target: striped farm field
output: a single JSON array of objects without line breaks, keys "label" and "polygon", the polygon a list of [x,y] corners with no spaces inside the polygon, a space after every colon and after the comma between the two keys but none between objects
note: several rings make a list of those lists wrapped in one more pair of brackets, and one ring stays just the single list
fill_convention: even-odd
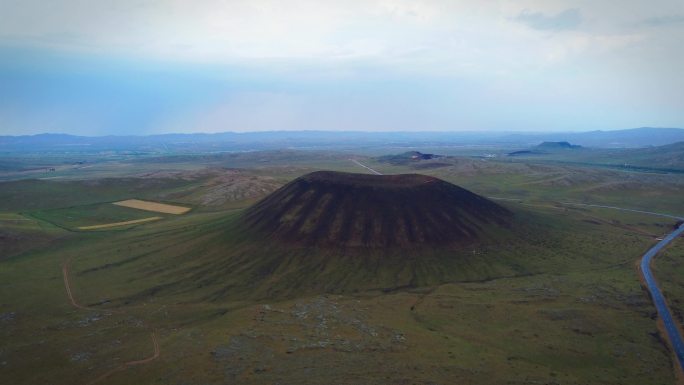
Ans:
[{"label": "striped farm field", "polygon": [[152,217],[135,220],[126,221],[97,225],[85,226],[77,227],[77,229],[82,230],[95,230],[108,228],[115,227],[138,224],[143,223],[155,221],[163,218],[156,216]]},{"label": "striped farm field", "polygon": [[139,200],[135,199],[130,199],[128,200],[120,201],[112,203],[115,205],[137,209],[168,214],[172,214],[176,215],[183,214],[191,210],[191,208],[148,201]]}]

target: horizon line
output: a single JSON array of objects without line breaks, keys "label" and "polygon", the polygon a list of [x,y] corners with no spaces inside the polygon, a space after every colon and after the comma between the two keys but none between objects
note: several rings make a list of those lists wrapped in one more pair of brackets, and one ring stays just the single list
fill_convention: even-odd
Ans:
[{"label": "horizon line", "polygon": [[680,130],[684,130],[684,127],[659,127],[644,126],[640,127],[609,129],[577,130],[546,131],[532,130],[528,131],[512,130],[436,130],[432,131],[410,130],[394,130],[380,131],[358,130],[327,130],[323,129],[317,130],[286,130],[239,131],[203,132],[175,132],[143,134],[138,135],[132,134],[116,135],[118,134],[88,135],[72,134],[61,132],[46,132],[35,134],[21,134],[17,135],[9,134],[0,134],[0,137],[18,137],[55,136],[67,136],[93,138],[104,137],[147,137],[160,136],[183,135],[212,135],[233,134],[238,135],[288,133],[333,133],[341,134],[345,133],[364,134],[390,134],[394,133],[411,134],[524,134],[572,134],[598,132],[610,132],[636,130],[643,129]]}]

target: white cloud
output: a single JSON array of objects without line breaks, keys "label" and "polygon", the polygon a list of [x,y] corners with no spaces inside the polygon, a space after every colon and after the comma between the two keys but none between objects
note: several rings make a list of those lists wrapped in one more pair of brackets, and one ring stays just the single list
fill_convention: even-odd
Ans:
[{"label": "white cloud", "polygon": [[[536,36],[517,34],[512,21],[517,17],[544,29],[577,27],[580,7],[567,9],[569,2],[557,1],[486,2],[466,1],[351,0],[335,1],[292,0],[288,1],[267,0],[233,1],[228,0],[164,1],[141,1],[125,0],[108,3],[91,1],[61,0],[51,1],[23,0],[0,2],[0,15],[5,15],[0,26],[0,40],[138,55],[157,55],[189,60],[230,60],[264,58],[314,59],[374,57],[386,59],[396,56],[404,60],[407,53],[414,52],[440,59],[459,58],[453,51],[454,42],[470,51],[482,46],[489,50],[507,51],[504,44],[515,44],[522,54],[536,54],[530,45]],[[587,15],[589,28],[595,28],[604,19],[624,18],[622,8],[616,17],[607,8],[587,2],[580,2],[582,15]],[[634,16],[638,16],[640,9],[634,9]],[[510,33],[519,38],[512,41]]]},{"label": "white cloud", "polygon": [[[569,106],[574,100],[604,102],[632,97],[630,107],[642,103],[671,106],[672,111],[684,111],[684,85],[680,72],[684,65],[684,24],[677,15],[684,15],[682,0],[487,0],[119,0],[115,1],[51,0],[0,0],[0,45],[39,47],[62,51],[165,62],[192,62],[230,69],[238,67],[304,85],[323,84],[334,89],[335,81],[361,84],[376,77],[408,79],[417,83],[446,85],[468,83],[470,88],[461,95],[455,92],[449,97],[461,104],[486,103],[510,104],[555,102]],[[207,115],[216,123],[245,109],[248,104],[263,104],[279,122],[291,121],[293,126],[313,112],[309,106],[319,95],[302,99],[297,95],[256,90],[226,102]],[[264,117],[246,116],[240,125],[270,128],[273,123]],[[407,110],[427,98],[409,96],[399,109]],[[329,116],[350,115],[364,107],[355,104],[339,115],[331,106]],[[381,111],[386,94],[377,101],[369,97],[365,102]],[[653,95],[648,101],[632,96],[645,88]],[[389,114],[379,114],[370,125],[380,125]],[[488,113],[465,119],[473,122],[490,117]],[[427,115],[419,105],[416,122]],[[340,94],[332,104],[345,100]]]},{"label": "white cloud", "polygon": [[534,29],[541,30],[549,30],[556,31],[573,30],[578,28],[582,21],[581,14],[578,9],[567,9],[555,15],[548,15],[538,12],[531,12],[528,10],[524,10],[514,19]]},{"label": "white cloud", "polygon": [[[577,60],[598,60],[608,55],[621,56],[627,48],[659,55],[652,60],[683,62],[680,45],[684,34],[684,25],[671,15],[684,14],[681,0],[662,0],[651,2],[636,0],[531,0],[509,1],[424,0],[420,1],[398,0],[121,0],[114,2],[67,0],[44,0],[0,1],[0,43],[37,46],[125,56],[151,57],[156,59],[269,66],[272,62],[290,68],[305,64],[341,73],[341,65],[352,71],[355,66],[384,68],[395,71],[421,72],[432,75],[445,74],[482,75],[536,70],[542,66],[561,65]],[[651,27],[654,20],[669,27],[664,31]],[[663,48],[654,53],[652,46]],[[669,39],[674,33],[681,39]]]}]

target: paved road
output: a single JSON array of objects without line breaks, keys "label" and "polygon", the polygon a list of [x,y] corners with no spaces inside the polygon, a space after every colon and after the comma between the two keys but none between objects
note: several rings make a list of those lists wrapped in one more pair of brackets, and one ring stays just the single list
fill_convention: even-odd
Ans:
[{"label": "paved road", "polygon": [[[653,258],[667,245],[679,236],[684,233],[684,222],[679,227],[660,241],[645,253],[640,263],[641,271],[659,316],[663,321],[666,331],[680,366],[684,371],[684,341],[675,321],[673,318],[662,293],[658,287],[650,265]],[[613,209],[623,211],[642,213],[680,220],[684,220],[684,217],[641,210],[621,208],[612,206],[574,203],[562,203],[566,205],[582,206]]]},{"label": "paved road", "polygon": [[[650,265],[652,260],[665,246],[684,233],[684,222],[679,227],[660,241],[643,255],[640,265],[642,274],[646,283],[659,316],[663,321],[666,331],[680,366],[684,371],[684,341],[675,321],[673,318],[662,293],[658,287]],[[603,208],[647,214],[680,220],[684,220],[684,217],[668,214],[604,205],[562,202],[563,205],[568,205]],[[490,199],[509,200],[519,200],[514,199],[494,197],[490,197]]]},{"label": "paved road", "polygon": [[372,173],[376,175],[383,175],[383,174],[365,165],[354,159],[349,159],[353,162],[359,166],[364,168],[368,170]]},{"label": "paved road", "polygon": [[664,323],[666,331],[673,347],[681,368],[684,370],[684,342],[677,326],[676,322],[673,318],[663,296],[651,271],[650,264],[654,256],[664,247],[684,232],[684,222],[679,228],[671,233],[648,251],[643,257],[641,263],[641,270],[659,315]]}]

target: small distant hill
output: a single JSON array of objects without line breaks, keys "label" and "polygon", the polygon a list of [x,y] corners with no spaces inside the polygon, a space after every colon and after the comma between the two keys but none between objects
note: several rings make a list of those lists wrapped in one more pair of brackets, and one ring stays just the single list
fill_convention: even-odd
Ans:
[{"label": "small distant hill", "polygon": [[542,150],[550,150],[548,151],[556,150],[579,149],[583,147],[579,145],[573,145],[566,141],[554,142],[546,141],[536,146],[537,149]]},{"label": "small distant hill", "polygon": [[565,141],[551,142],[553,141],[545,141],[540,144],[530,149],[514,151],[506,154],[511,157],[522,156],[526,156],[545,155],[551,153],[555,153],[559,151],[572,150],[576,150],[584,148],[579,145],[575,145]]},{"label": "small distant hill", "polygon": [[515,157],[516,156],[524,156],[539,155],[543,154],[542,152],[530,150],[520,150],[518,151],[514,151],[507,154],[507,156]]},{"label": "small distant hill", "polygon": [[411,151],[403,153],[394,155],[387,155],[376,158],[380,163],[387,163],[395,165],[406,165],[412,162],[415,162],[423,160],[429,160],[443,158],[443,155],[439,155],[426,153],[422,153],[418,151]]}]

